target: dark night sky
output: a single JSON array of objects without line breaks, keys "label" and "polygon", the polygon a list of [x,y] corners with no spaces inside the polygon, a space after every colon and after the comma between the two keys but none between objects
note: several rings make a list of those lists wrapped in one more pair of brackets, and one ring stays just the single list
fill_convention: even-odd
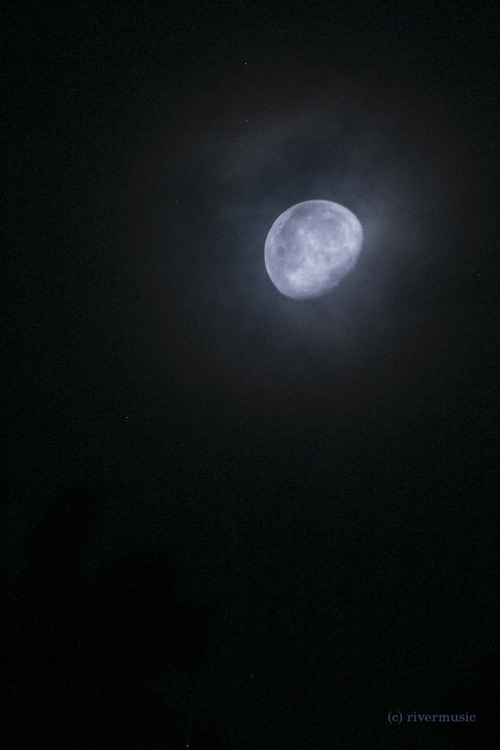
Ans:
[{"label": "dark night sky", "polygon": [[[494,745],[493,679],[497,657],[494,538],[496,462],[494,449],[498,257],[495,158],[496,37],[493,3],[440,3],[433,11],[413,2],[229,2],[74,4],[51,13],[25,2],[8,10],[3,32],[6,114],[3,119],[2,426],[0,748],[12,748],[304,750],[339,748],[488,748]],[[267,277],[263,261],[264,238],[276,217],[294,203],[315,198],[333,200],[353,210],[364,226],[365,244],[355,271],[332,294],[301,303],[281,296]],[[477,713],[477,723],[388,726],[388,712]]]}]

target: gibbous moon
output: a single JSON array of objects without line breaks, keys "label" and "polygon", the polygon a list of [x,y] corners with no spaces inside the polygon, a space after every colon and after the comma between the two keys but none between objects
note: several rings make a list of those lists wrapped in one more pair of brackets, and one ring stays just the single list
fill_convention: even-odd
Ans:
[{"label": "gibbous moon", "polygon": [[265,266],[271,280],[278,290],[285,296],[297,299],[308,299],[321,296],[339,284],[342,279],[350,272],[356,263],[362,246],[363,234],[360,222],[353,213],[341,205],[326,200],[311,200],[294,205],[279,216],[270,229],[265,242]]}]

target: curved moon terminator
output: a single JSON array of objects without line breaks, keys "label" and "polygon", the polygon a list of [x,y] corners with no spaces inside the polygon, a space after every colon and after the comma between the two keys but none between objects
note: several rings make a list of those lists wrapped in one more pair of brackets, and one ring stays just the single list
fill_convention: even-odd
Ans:
[{"label": "curved moon terminator", "polygon": [[265,266],[271,280],[278,290],[286,296],[297,299],[308,299],[318,297],[335,287],[352,270],[359,256],[363,239],[362,227],[356,216],[346,208],[333,202],[322,200],[311,200],[294,205],[279,216],[270,229],[265,242]]}]

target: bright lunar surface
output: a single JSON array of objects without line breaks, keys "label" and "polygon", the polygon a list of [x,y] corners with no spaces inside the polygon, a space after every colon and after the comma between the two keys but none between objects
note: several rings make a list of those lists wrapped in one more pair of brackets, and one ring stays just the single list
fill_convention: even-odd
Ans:
[{"label": "bright lunar surface", "polygon": [[356,216],[346,208],[333,202],[322,200],[311,200],[294,205],[279,216],[270,229],[265,244],[265,265],[271,281],[283,295],[297,299],[307,299],[321,296],[336,286],[353,268],[359,256],[363,239],[362,227]]}]

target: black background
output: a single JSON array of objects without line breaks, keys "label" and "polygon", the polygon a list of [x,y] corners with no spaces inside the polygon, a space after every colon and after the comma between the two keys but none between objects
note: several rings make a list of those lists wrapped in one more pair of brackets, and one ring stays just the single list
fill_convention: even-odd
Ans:
[{"label": "black background", "polygon": [[[484,748],[493,746],[497,615],[493,532],[496,470],[494,446],[498,268],[495,169],[496,34],[493,3],[440,3],[432,10],[416,3],[231,2],[71,4],[50,13],[29,2],[7,9],[4,36],[3,220],[2,487],[1,748],[334,748]],[[294,203],[316,198],[336,201],[354,211],[364,226],[365,244],[357,267],[338,289],[317,301],[299,302],[280,296],[265,273],[262,246],[276,216]],[[477,713],[476,724],[388,724],[390,713]]]}]

